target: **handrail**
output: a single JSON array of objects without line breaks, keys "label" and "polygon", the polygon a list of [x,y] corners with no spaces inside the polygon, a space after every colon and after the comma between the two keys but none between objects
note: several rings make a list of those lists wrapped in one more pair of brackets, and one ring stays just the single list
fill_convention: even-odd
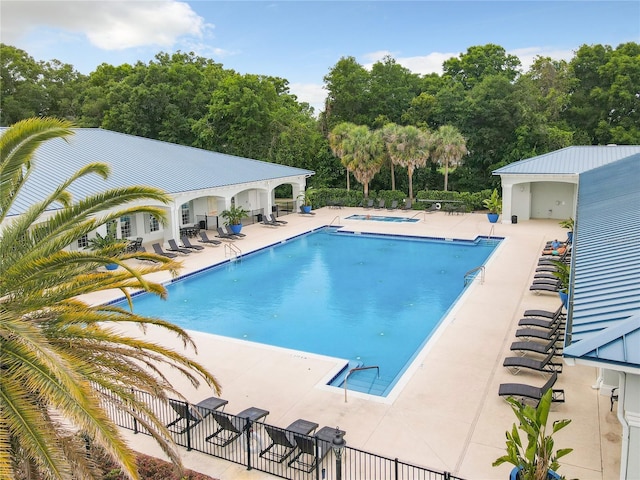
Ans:
[{"label": "handrail", "polygon": [[491,239],[492,235],[494,234],[495,224],[492,224],[488,237],[488,239]]},{"label": "handrail", "polygon": [[233,256],[237,260],[242,254],[241,250],[236,246],[230,243],[224,243],[225,255],[226,258],[227,254],[227,249],[229,252],[229,256]]},{"label": "handrail", "polygon": [[485,283],[484,282],[485,272],[485,267],[486,266],[483,265],[476,267],[468,271],[464,274],[464,286],[467,286],[467,281],[476,277],[471,277],[471,274],[476,273],[474,272],[480,271],[481,273],[481,284]]},{"label": "handrail", "polygon": [[337,216],[330,222],[329,227],[331,227],[332,226],[334,221],[337,220],[339,221],[340,220],[340,216]]},{"label": "handrail", "polygon": [[377,377],[380,378],[379,366],[365,366],[363,367],[357,367],[353,368],[349,371],[345,377],[344,382],[345,403],[347,403],[347,381],[349,376],[356,371],[366,370],[371,369],[377,369]]}]

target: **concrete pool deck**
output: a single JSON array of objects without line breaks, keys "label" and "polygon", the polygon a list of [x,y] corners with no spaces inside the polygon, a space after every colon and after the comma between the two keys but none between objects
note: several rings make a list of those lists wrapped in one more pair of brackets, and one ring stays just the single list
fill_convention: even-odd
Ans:
[{"label": "concrete pool deck", "polygon": [[[196,359],[216,375],[223,388],[221,396],[229,401],[226,411],[233,414],[254,405],[270,412],[265,422],[284,427],[299,417],[346,430],[345,440],[353,447],[436,470],[442,470],[467,479],[506,479],[511,466],[491,467],[492,462],[504,453],[505,433],[516,420],[508,404],[497,395],[499,383],[514,382],[542,385],[546,379],[537,374],[523,372],[515,376],[502,366],[523,311],[529,308],[556,310],[560,302],[556,294],[535,294],[528,291],[542,247],[546,241],[567,236],[556,220],[535,220],[511,224],[489,224],[484,214],[449,215],[443,212],[385,211],[356,208],[333,209],[323,207],[310,216],[294,214],[281,217],[289,223],[279,228],[257,224],[244,227],[245,238],[235,242],[243,254],[324,225],[340,225],[350,230],[407,235],[468,239],[490,235],[506,238],[487,263],[484,283],[477,279],[449,315],[442,329],[420,354],[397,389],[387,399],[373,398],[349,392],[347,403],[342,389],[325,387],[326,381],[342,362],[329,358],[190,331],[198,347]],[[569,478],[603,480],[619,478],[620,426],[608,398],[592,388],[597,378],[596,368],[566,365],[555,387],[565,389],[566,402],[552,405],[552,419],[571,418],[573,423],[556,435],[556,448],[572,447],[574,451],[562,459],[560,473]],[[202,454],[180,449],[185,467],[222,479],[233,478],[261,479],[275,477]],[[183,257],[183,274],[223,261],[230,251],[222,245]],[[178,388],[193,404],[212,395],[207,387],[196,389],[178,375],[167,372]],[[163,457],[151,438],[122,430],[133,448],[141,452]],[[345,219],[352,214],[369,214],[420,218],[418,223],[397,223]],[[101,303],[117,296],[113,291],[85,297],[91,303]],[[180,348],[176,341],[149,331],[150,338]],[[170,278],[164,271],[153,279],[160,281]]]}]

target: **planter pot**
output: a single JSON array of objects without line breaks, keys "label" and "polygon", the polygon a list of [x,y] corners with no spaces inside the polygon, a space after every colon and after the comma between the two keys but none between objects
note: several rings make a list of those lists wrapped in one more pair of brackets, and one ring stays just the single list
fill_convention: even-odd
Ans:
[{"label": "planter pot", "polygon": [[562,292],[558,292],[559,294],[559,296],[566,310],[567,308],[568,310],[568,293]]},{"label": "planter pot", "polygon": [[309,205],[304,205],[301,207],[303,212],[308,214],[309,213],[311,212],[312,207]]},{"label": "planter pot", "polygon": [[234,225],[230,225],[230,228],[233,233],[236,234],[240,233],[242,228],[242,224],[238,224]]},{"label": "planter pot", "polygon": [[119,265],[114,263],[110,263],[112,264],[106,264],[105,267],[108,270],[115,270],[117,269]]},{"label": "planter pot", "polygon": [[[520,478],[519,474],[522,469],[521,467],[514,467],[511,472],[509,480],[520,480]],[[549,470],[548,474],[547,475],[548,480],[561,480],[562,477],[558,474],[552,470]]]},{"label": "planter pot", "polygon": [[488,212],[487,217],[490,223],[495,223],[498,221],[499,215],[500,214],[494,213],[489,213]]}]

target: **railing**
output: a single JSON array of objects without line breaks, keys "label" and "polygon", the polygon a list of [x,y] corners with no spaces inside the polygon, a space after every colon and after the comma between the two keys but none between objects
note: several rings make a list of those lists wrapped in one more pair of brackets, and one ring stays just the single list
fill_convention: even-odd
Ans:
[{"label": "railing", "polygon": [[[315,436],[313,430],[308,435],[274,426],[258,421],[253,421],[215,410],[216,419],[211,410],[203,407],[195,409],[193,405],[173,399],[174,408],[157,397],[144,392],[132,391],[138,400],[148,405],[160,421],[168,426],[172,438],[177,445],[244,466],[249,470],[254,469],[279,477],[295,480],[318,480],[338,478],[338,468],[343,480],[463,480],[446,472],[441,472],[363,451],[349,446],[344,447],[341,461],[337,462],[329,440]],[[112,420],[119,426],[139,434],[150,435],[149,431],[119,404],[104,396],[104,407]],[[219,440],[220,416],[229,419],[237,428],[234,438],[225,445]],[[177,412],[194,412],[185,418]],[[135,414],[144,417],[142,412]]]},{"label": "railing", "polygon": [[464,286],[466,287],[469,282],[474,280],[473,279],[477,276],[476,275],[479,270],[481,274],[481,284],[485,283],[484,282],[485,274],[485,267],[483,266],[479,266],[467,271],[464,275]]},{"label": "railing", "polygon": [[345,377],[344,382],[344,389],[345,403],[347,403],[347,381],[350,375],[355,372],[364,370],[375,369],[377,370],[377,377],[380,378],[380,374],[379,367],[377,366],[366,366],[362,367],[357,367],[353,368],[349,371]]},{"label": "railing", "polygon": [[230,243],[224,243],[224,245],[225,257],[229,256],[230,257],[234,257],[237,261],[239,258],[242,254],[241,250],[236,246]]},{"label": "railing", "polygon": [[331,227],[336,220],[340,221],[340,216],[336,216],[330,223],[328,226]]},{"label": "railing", "polygon": [[490,240],[492,236],[493,236],[495,228],[495,224],[492,224],[490,230],[488,237]]}]

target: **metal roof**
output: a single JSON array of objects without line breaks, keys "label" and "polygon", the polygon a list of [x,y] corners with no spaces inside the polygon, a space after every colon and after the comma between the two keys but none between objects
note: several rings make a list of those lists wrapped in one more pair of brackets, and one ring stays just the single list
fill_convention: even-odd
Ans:
[{"label": "metal roof", "polygon": [[607,146],[573,146],[527,159],[515,162],[492,172],[494,175],[507,174],[524,174],[555,175],[580,174],[635,154],[640,153],[640,146],[626,146],[611,145]]},{"label": "metal roof", "polygon": [[595,360],[599,362],[635,368],[640,368],[640,153],[583,173],[579,176],[578,201],[574,237],[572,309],[572,320],[563,356]]},{"label": "metal roof", "polygon": [[74,134],[65,140],[58,138],[44,142],[36,151],[34,157],[34,168],[28,181],[13,205],[9,215],[19,215],[35,203],[42,200],[56,187],[62,183],[80,168],[90,162],[102,162],[110,165],[111,173],[106,181],[96,175],[87,176],[76,182],[69,190],[75,200],[109,189],[134,185],[145,185],[159,188],[170,194],[253,182],[279,179],[303,175],[313,175],[313,171],[229,155],[95,128],[73,128]]}]

